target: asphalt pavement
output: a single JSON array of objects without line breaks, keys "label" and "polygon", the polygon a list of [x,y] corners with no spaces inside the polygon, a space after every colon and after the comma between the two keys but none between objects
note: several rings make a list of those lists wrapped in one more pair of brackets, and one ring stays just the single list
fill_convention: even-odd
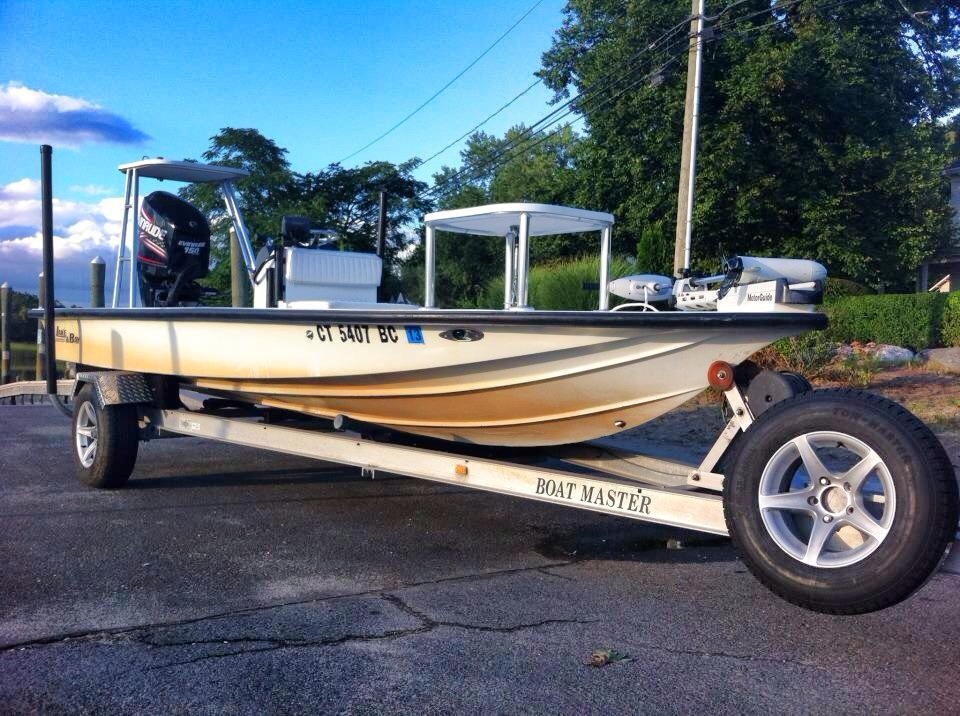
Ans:
[{"label": "asphalt pavement", "polygon": [[[398,477],[361,478],[359,470],[185,438],[144,444],[133,479],[123,491],[98,491],[79,485],[73,474],[67,421],[48,406],[0,406],[0,712],[87,713],[646,713],[960,713],[960,570],[956,560],[908,601],[882,612],[855,617],[828,617],[793,607],[767,592],[737,560],[727,540],[539,503]],[[610,663],[601,667],[586,665],[595,650],[609,650]]]}]

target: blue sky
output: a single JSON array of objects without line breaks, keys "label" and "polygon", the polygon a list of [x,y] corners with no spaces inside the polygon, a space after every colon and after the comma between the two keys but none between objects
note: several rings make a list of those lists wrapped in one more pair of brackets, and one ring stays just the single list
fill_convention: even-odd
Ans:
[{"label": "blue sky", "polygon": [[[122,179],[115,166],[145,156],[197,159],[221,126],[254,127],[284,147],[295,171],[317,170],[352,153],[407,114],[473,60],[532,6],[536,0],[295,2],[65,2],[2,0],[0,4],[0,280],[31,291],[39,268],[37,184],[40,140],[53,142],[58,260],[57,297],[69,302],[84,300],[85,264],[97,253],[109,261],[117,240]],[[398,162],[414,156],[428,157],[529,85],[561,19],[562,0],[543,0],[529,16],[472,69],[407,124],[345,164],[381,159]],[[549,92],[538,86],[484,128],[497,133],[518,122],[534,120],[548,111]],[[421,170],[421,178],[458,157],[456,147]]]}]

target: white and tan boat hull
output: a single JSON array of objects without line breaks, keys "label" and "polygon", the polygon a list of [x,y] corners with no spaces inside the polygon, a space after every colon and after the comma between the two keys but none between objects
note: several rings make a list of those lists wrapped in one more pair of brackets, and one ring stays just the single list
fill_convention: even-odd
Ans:
[{"label": "white and tan boat hull", "polygon": [[487,312],[348,314],[283,311],[283,321],[266,321],[261,312],[241,308],[214,314],[195,311],[179,319],[175,309],[142,309],[131,319],[119,311],[79,311],[57,318],[57,358],[86,366],[176,376],[201,390],[225,392],[247,401],[325,417],[343,416],[407,432],[463,442],[515,446],[564,444],[597,438],[639,425],[685,402],[705,388],[707,366],[717,359],[736,364],[775,339],[808,330],[812,321],[751,321],[613,320],[598,312],[595,322],[569,318],[578,314],[537,314],[536,321],[503,318]]}]

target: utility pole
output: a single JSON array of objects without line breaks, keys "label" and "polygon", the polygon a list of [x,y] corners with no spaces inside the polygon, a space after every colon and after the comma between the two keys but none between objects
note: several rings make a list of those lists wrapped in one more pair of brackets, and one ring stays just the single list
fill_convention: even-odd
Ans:
[{"label": "utility pole", "polygon": [[691,0],[691,13],[687,77],[681,161],[678,196],[674,259],[674,276],[681,276],[690,265],[690,257],[693,201],[696,172],[696,161],[702,63],[703,37],[705,22],[705,0]]}]

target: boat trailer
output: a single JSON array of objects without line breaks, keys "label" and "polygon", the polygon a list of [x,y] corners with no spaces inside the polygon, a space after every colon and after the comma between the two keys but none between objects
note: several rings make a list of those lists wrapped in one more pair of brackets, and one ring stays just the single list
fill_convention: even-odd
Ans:
[{"label": "boat trailer", "polygon": [[333,421],[211,396],[193,410],[184,405],[183,385],[169,378],[124,371],[80,371],[73,387],[73,456],[80,482],[96,488],[121,488],[132,475],[140,441],[191,436],[357,467],[371,479],[380,471],[664,525],[731,537],[749,571],[776,594],[807,609],[836,614],[854,614],[878,610],[906,599],[934,574],[951,546],[958,519],[957,485],[948,456],[935,436],[916,417],[888,399],[855,390],[812,390],[800,376],[762,371],[745,380],[757,367],[716,362],[708,369],[708,383],[722,395],[731,416],[699,465],[640,454],[611,439],[543,448],[495,448],[410,436],[338,415]]},{"label": "boat trailer", "polygon": [[[374,478],[377,471],[418,478],[713,534],[727,535],[722,496],[724,476],[715,470],[735,437],[754,421],[740,389],[733,384],[723,394],[733,416],[699,465],[640,454],[607,440],[535,450],[514,449],[512,458],[505,448],[494,451],[481,446],[476,453],[461,454],[445,451],[455,444],[443,443],[444,450],[403,443],[410,436],[388,435],[371,426],[371,437],[361,432],[365,428],[340,415],[335,421],[297,419],[294,427],[273,423],[271,411],[249,409],[240,417],[226,417],[217,397],[210,400],[211,411],[157,408],[149,377],[140,374],[110,371],[78,372],[74,394],[90,384],[101,407],[126,406],[136,407],[139,441],[189,436],[358,467],[364,475]],[[96,450],[95,431],[89,430],[91,439],[85,446],[77,445],[81,462],[84,448]],[[126,477],[95,484],[99,487],[120,487]],[[725,363],[715,370],[733,372]],[[560,462],[566,469],[547,466]],[[83,401],[76,401],[79,410],[83,410]]]}]

